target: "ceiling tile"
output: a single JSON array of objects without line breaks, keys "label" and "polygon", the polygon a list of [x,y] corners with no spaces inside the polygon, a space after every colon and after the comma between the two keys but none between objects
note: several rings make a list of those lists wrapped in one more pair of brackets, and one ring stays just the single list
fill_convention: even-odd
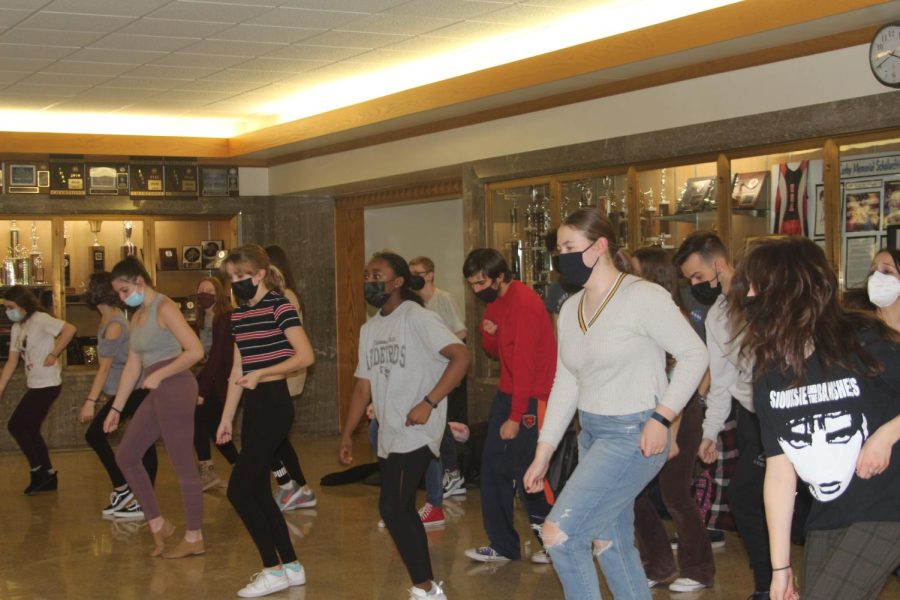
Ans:
[{"label": "ceiling tile", "polygon": [[194,67],[183,67],[154,64],[140,66],[134,69],[129,74],[129,76],[158,79],[183,80],[191,81],[205,77],[218,71],[218,69],[214,69]]},{"label": "ceiling tile", "polygon": [[265,57],[292,59],[301,59],[318,60],[332,62],[346,59],[366,51],[365,49],[330,46],[324,46],[304,44],[295,44],[290,46],[284,47],[269,53]]},{"label": "ceiling tile", "polygon": [[52,59],[33,59],[17,58],[4,56],[0,56],[0,70],[9,71],[29,72],[31,73],[39,71],[54,62]]},{"label": "ceiling tile", "polygon": [[22,9],[37,10],[47,5],[52,0],[3,0],[4,7],[9,8]]},{"label": "ceiling tile", "polygon": [[16,82],[28,76],[27,73],[12,71],[0,71],[0,85],[4,85]]},{"label": "ceiling tile", "polygon": [[54,46],[83,47],[102,37],[103,33],[33,29],[23,27],[17,27],[0,36],[0,43],[25,44]]},{"label": "ceiling tile", "polygon": [[40,72],[32,75],[28,78],[21,81],[25,84],[46,85],[75,86],[85,88],[109,81],[110,76],[55,73],[50,73]]},{"label": "ceiling tile", "polygon": [[269,11],[262,15],[249,20],[248,23],[263,25],[273,25],[302,28],[323,29],[330,29],[339,28],[359,18],[363,13],[349,12],[309,10],[290,8],[278,8]]},{"label": "ceiling tile", "polygon": [[175,51],[195,43],[198,40],[189,38],[122,34],[117,33],[107,36],[93,44],[92,47],[97,48],[118,49],[136,51],[149,51],[168,52]]},{"label": "ceiling tile", "polygon": [[361,54],[341,64],[363,64],[375,67],[385,67],[403,64],[407,62],[412,62],[421,55],[409,52],[396,51],[392,49],[380,49]]},{"label": "ceiling tile", "polygon": [[56,97],[60,98],[67,97],[71,97],[77,95],[79,91],[83,90],[84,86],[41,85],[35,84],[16,83],[3,90],[0,97],[11,96],[23,96],[28,97],[32,96],[47,97]]},{"label": "ceiling tile", "polygon": [[392,50],[400,50],[408,52],[413,52],[422,55],[432,55],[452,52],[466,46],[465,41],[457,38],[428,36],[417,36],[388,46]]},{"label": "ceiling tile", "polygon": [[248,70],[287,73],[295,74],[305,72],[331,64],[330,61],[295,60],[263,57],[249,60],[233,68],[239,70]]},{"label": "ceiling tile", "polygon": [[382,47],[408,39],[413,36],[381,34],[375,33],[363,33],[339,31],[330,31],[305,41],[313,45],[334,46],[352,48],[373,49]]},{"label": "ceiling tile", "polygon": [[182,105],[203,105],[222,100],[234,95],[229,92],[195,91],[187,91],[169,90],[148,100],[151,101],[158,101],[173,102]]},{"label": "ceiling tile", "polygon": [[[273,72],[264,72],[248,70],[240,70],[230,69],[216,73],[205,78],[203,81],[209,81],[244,82],[269,83],[273,80]],[[279,77],[275,73],[274,77]],[[286,72],[284,75],[288,75]]]},{"label": "ceiling tile", "polygon": [[[54,0],[46,6],[42,7],[42,11],[49,12],[81,14],[106,15],[140,17],[170,2],[172,0],[142,0],[135,2],[120,0]],[[46,0],[42,3],[46,4]]]},{"label": "ceiling tile", "polygon": [[35,14],[20,24],[24,27],[29,28],[52,30],[106,33],[112,32],[130,23],[133,19],[129,17],[84,14],[52,13],[43,11]]},{"label": "ceiling tile", "polygon": [[248,20],[269,10],[267,7],[213,2],[192,2],[179,0],[171,3],[153,12],[149,16],[155,18],[189,21],[240,23]]},{"label": "ceiling tile", "polygon": [[549,21],[563,17],[571,12],[561,8],[542,6],[531,6],[519,4],[507,7],[487,14],[477,20],[494,23],[514,24],[521,29],[526,29],[545,24]]},{"label": "ceiling tile", "polygon": [[265,54],[277,48],[277,44],[269,44],[257,42],[249,42],[218,40],[203,40],[185,49],[185,50],[192,53],[253,57]]},{"label": "ceiling tile", "polygon": [[71,60],[108,63],[116,63],[138,65],[153,62],[161,57],[169,56],[167,52],[159,52],[102,48],[86,48],[71,54],[67,59]]},{"label": "ceiling tile", "polygon": [[92,98],[105,99],[128,103],[143,99],[159,92],[154,89],[140,88],[131,87],[125,88],[116,88],[104,86],[97,86],[83,91],[76,97],[85,99]]},{"label": "ceiling tile", "polygon": [[287,6],[299,8],[353,12],[374,13],[379,12],[404,3],[409,0],[280,0],[276,3],[281,6]]},{"label": "ceiling tile", "polygon": [[298,42],[322,33],[324,29],[311,29],[279,26],[240,24],[230,29],[208,36],[209,39],[257,42],[282,43],[288,44]]},{"label": "ceiling tile", "polygon": [[186,82],[172,89],[180,91],[199,91],[228,92],[232,94],[241,93],[257,88],[261,85],[259,82],[218,81],[214,81],[209,79],[203,79],[190,82]]},{"label": "ceiling tile", "polygon": [[128,106],[131,102],[112,99],[96,98],[82,98],[80,95],[73,98],[63,100],[52,107],[48,112],[64,111],[69,112],[111,112]]},{"label": "ceiling tile", "polygon": [[0,44],[0,57],[42,59],[59,59],[72,54],[76,50],[72,47],[54,46],[44,46],[20,44]]},{"label": "ceiling tile", "polygon": [[143,18],[122,29],[119,33],[141,35],[175,37],[195,38],[199,39],[210,36],[230,28],[231,24],[227,23],[186,21],[182,21],[166,19]]},{"label": "ceiling tile", "polygon": [[584,10],[601,7],[605,4],[610,5],[618,4],[618,0],[528,0],[524,0],[517,3],[524,6],[550,7],[564,9],[570,12],[580,10]]},{"label": "ceiling tile", "polygon": [[32,96],[16,96],[6,95],[5,90],[0,93],[0,110],[42,110],[55,104],[65,99],[57,96],[42,96],[36,94]]},{"label": "ceiling tile", "polygon": [[102,87],[114,89],[144,89],[167,90],[185,83],[185,80],[179,79],[148,78],[140,76],[140,68],[129,73],[106,82]]},{"label": "ceiling tile", "polygon": [[247,57],[237,56],[189,53],[189,52],[181,51],[167,54],[152,62],[155,64],[175,66],[185,66],[215,69],[224,69],[238,64],[245,61]]},{"label": "ceiling tile", "polygon": [[33,11],[29,10],[10,9],[5,7],[0,9],[0,27],[11,27],[16,25],[24,20],[31,15]]},{"label": "ceiling tile", "polygon": [[428,33],[430,37],[443,37],[463,40],[467,43],[475,43],[491,38],[495,38],[521,31],[523,28],[516,25],[484,22],[472,20],[473,21],[464,21]]},{"label": "ceiling tile", "polygon": [[448,19],[441,19],[409,15],[390,15],[379,14],[368,16],[355,20],[340,28],[342,31],[405,35],[409,36],[422,34],[454,24],[458,20]]},{"label": "ceiling tile", "polygon": [[483,2],[475,2],[463,0],[413,0],[385,10],[383,14],[400,15],[407,15],[453,19],[457,20],[474,18],[504,8],[503,4]]},{"label": "ceiling tile", "polygon": [[58,61],[42,70],[42,73],[52,73],[114,77],[133,69],[135,65],[125,64],[73,61],[66,60],[62,61]]}]

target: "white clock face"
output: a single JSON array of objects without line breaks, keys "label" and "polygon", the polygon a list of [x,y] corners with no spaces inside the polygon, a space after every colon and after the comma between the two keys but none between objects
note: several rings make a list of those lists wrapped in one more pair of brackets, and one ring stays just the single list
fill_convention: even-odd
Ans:
[{"label": "white clock face", "polygon": [[870,45],[869,59],[872,72],[879,81],[885,85],[900,88],[900,23],[891,23],[883,27],[877,32]]}]

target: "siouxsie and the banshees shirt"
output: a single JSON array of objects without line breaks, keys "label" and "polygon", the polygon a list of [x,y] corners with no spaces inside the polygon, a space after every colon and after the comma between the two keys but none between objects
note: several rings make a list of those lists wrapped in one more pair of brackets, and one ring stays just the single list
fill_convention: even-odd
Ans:
[{"label": "siouxsie and the banshees shirt", "polygon": [[754,384],[754,404],[760,421],[766,456],[786,455],[815,499],[807,524],[807,528],[819,530],[842,528],[856,522],[900,522],[900,444],[894,444],[889,466],[885,472],[869,479],[860,479],[855,473],[857,459],[864,444],[880,427],[900,414],[900,346],[869,331],[859,334],[866,350],[885,365],[881,376],[867,377],[833,365],[826,369],[816,351],[806,361],[804,379],[797,385],[792,384],[793,376],[768,369]]}]

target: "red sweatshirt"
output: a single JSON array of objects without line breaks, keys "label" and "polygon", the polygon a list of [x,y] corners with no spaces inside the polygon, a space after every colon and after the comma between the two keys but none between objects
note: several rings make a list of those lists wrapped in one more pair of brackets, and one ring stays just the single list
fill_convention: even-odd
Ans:
[{"label": "red sweatshirt", "polygon": [[205,399],[209,398],[215,393],[223,404],[224,403],[227,391],[227,381],[231,372],[234,354],[234,339],[231,328],[231,311],[213,321],[213,338],[207,361],[203,366],[197,376],[199,390],[197,394]]},{"label": "red sweatshirt", "polygon": [[557,357],[557,345],[551,321],[543,301],[534,291],[518,281],[512,281],[504,295],[488,305],[483,318],[497,325],[496,335],[488,335],[481,324],[482,345],[486,352],[500,360],[501,368],[499,391],[512,395],[511,410],[508,419],[518,423],[527,408],[529,397],[544,399],[548,398],[554,379]]}]

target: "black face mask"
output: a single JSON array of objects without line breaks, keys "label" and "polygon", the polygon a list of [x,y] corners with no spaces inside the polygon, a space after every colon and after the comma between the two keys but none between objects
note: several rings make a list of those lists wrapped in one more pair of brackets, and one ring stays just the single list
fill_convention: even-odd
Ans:
[{"label": "black face mask", "polygon": [[380,281],[376,282],[364,282],[364,296],[367,303],[378,310],[387,303],[391,296],[390,292],[385,291],[385,283]]},{"label": "black face mask", "polygon": [[716,279],[717,286],[713,288],[710,281],[702,282],[691,286],[690,291],[696,301],[705,306],[710,306],[715,303],[722,291],[721,286],[718,280],[718,273]]},{"label": "black face mask", "polygon": [[234,296],[239,300],[248,301],[255,297],[258,290],[258,284],[253,283],[251,277],[237,282],[232,282],[231,286]]},{"label": "black face mask", "polygon": [[494,302],[499,296],[499,289],[492,286],[488,286],[477,292],[475,292],[475,296],[480,300],[488,304]]},{"label": "black face mask", "polygon": [[559,261],[560,273],[568,283],[576,286],[583,287],[590,277],[594,268],[599,260],[599,255],[593,266],[589,267],[584,264],[583,256],[585,251],[578,252],[571,252],[559,255]]}]

